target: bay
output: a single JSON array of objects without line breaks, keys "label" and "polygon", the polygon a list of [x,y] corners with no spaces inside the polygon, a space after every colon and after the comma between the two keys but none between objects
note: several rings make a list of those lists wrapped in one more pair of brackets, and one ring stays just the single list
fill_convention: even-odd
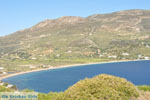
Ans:
[{"label": "bay", "polygon": [[136,85],[150,85],[150,60],[145,60],[141,61],[137,61],[119,62],[107,63],[93,64],[77,66],[64,68],[54,69],[42,71],[35,72],[19,75],[7,78],[2,80],[2,81],[7,82],[11,84],[16,85],[19,90],[28,89],[30,89],[39,92],[45,93],[49,93],[50,91],[55,92],[60,92],[65,90],[80,80],[82,80],[86,78],[90,78],[100,74],[105,74],[114,75],[120,77],[125,78],[129,81]]}]

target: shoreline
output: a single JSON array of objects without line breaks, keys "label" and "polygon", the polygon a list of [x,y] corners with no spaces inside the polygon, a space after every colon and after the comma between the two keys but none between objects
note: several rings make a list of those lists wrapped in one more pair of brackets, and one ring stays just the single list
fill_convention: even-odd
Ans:
[{"label": "shoreline", "polygon": [[0,81],[2,81],[4,79],[15,76],[19,75],[26,74],[34,72],[42,71],[56,69],[66,68],[78,66],[90,65],[95,64],[102,64],[113,63],[124,62],[137,61],[148,61],[144,59],[142,60],[143,59],[139,60],[116,60],[105,62],[107,61],[103,62],[99,62],[91,63],[79,64],[67,65],[63,65],[56,67],[47,68],[43,68],[32,70],[27,71],[23,72],[21,72],[10,74],[5,75],[1,77],[0,76]]}]

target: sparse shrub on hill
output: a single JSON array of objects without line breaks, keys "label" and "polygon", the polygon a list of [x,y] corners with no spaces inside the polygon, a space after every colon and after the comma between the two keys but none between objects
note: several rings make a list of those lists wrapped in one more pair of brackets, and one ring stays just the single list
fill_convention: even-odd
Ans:
[{"label": "sparse shrub on hill", "polygon": [[0,92],[12,92],[14,91],[9,88],[7,88],[4,86],[0,86]]},{"label": "sparse shrub on hill", "polygon": [[63,92],[58,92],[60,93],[55,92],[51,92],[47,94],[40,93],[38,96],[38,100],[56,100],[57,97],[63,97]]},{"label": "sparse shrub on hill", "polygon": [[143,85],[141,86],[137,86],[139,90],[148,91],[150,91],[150,86]]},{"label": "sparse shrub on hill", "polygon": [[138,93],[137,89],[133,84],[129,82],[125,79],[117,77],[116,77],[109,75],[102,74],[94,77],[95,78],[82,80],[78,82],[74,85],[67,89],[62,96],[58,96],[57,99],[58,100],[131,100],[133,98],[137,98],[139,94]]}]

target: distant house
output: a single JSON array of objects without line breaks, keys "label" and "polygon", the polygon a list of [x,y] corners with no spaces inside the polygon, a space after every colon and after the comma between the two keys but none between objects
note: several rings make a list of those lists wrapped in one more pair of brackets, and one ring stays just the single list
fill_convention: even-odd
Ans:
[{"label": "distant house", "polygon": [[66,52],[68,53],[72,53],[72,51],[70,50],[68,51]]},{"label": "distant house", "polygon": [[144,57],[145,60],[149,60],[150,58],[150,57]]},{"label": "distant house", "polygon": [[35,66],[30,66],[30,69],[35,69],[37,67]]},{"label": "distant house", "polygon": [[117,58],[117,56],[115,55],[113,56],[108,56],[108,58]]},{"label": "distant house", "polygon": [[122,53],[123,56],[129,56],[131,54],[127,53]]},{"label": "distant house", "polygon": [[7,72],[3,72],[3,74],[7,74]]},{"label": "distant house", "polygon": [[107,53],[103,53],[103,55],[107,55]]},{"label": "distant house", "polygon": [[104,57],[104,55],[100,54],[99,57]]},{"label": "distant house", "polygon": [[8,83],[7,88],[9,88],[13,87],[13,85],[9,84]]},{"label": "distant house", "polygon": [[150,46],[148,45],[146,45],[146,48],[150,48]]},{"label": "distant house", "polygon": [[60,57],[60,54],[57,54],[56,57]]},{"label": "distant house", "polygon": [[30,59],[35,60],[38,58],[33,57]]},{"label": "distant house", "polygon": [[0,70],[3,70],[4,68],[5,67],[0,67]]},{"label": "distant house", "polygon": [[0,71],[0,75],[8,74],[6,72]]},{"label": "distant house", "polygon": [[42,65],[43,69],[44,68],[48,67],[46,65]]},{"label": "distant house", "polygon": [[142,55],[138,55],[138,59],[141,59],[143,56]]}]

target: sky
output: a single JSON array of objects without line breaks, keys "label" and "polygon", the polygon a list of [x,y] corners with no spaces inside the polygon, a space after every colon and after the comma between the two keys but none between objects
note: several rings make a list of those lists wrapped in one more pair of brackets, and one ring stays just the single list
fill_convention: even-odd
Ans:
[{"label": "sky", "polygon": [[100,14],[109,13],[117,11],[132,9],[141,9],[150,10],[150,0],[0,0],[0,36],[4,36],[10,34],[19,30],[24,30],[22,29],[28,28],[46,19],[53,19],[58,18],[62,16],[77,16],[86,17],[93,14]]}]

